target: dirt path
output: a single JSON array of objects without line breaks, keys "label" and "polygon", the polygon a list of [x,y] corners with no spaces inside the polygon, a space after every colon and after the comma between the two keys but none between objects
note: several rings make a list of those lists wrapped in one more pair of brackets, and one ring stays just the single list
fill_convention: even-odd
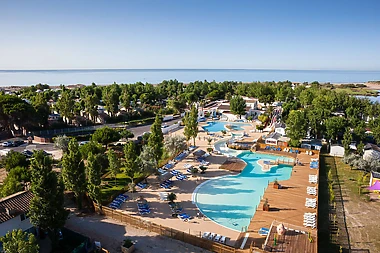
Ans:
[{"label": "dirt path", "polygon": [[379,229],[379,225],[378,221],[380,217],[379,208],[380,210],[380,204],[371,202],[365,202],[357,197],[352,195],[347,189],[344,184],[341,184],[344,203],[344,208],[346,217],[346,221],[350,239],[351,249],[368,249],[372,252],[380,252]]},{"label": "dirt path", "polygon": [[94,215],[83,217],[78,217],[74,214],[67,220],[66,227],[77,232],[87,236],[94,240],[101,242],[102,246],[112,253],[116,253],[121,252],[120,247],[122,242],[125,237],[129,237],[133,241],[137,242],[136,247],[136,253],[148,253],[152,252],[157,253],[179,253],[177,252],[186,253],[212,253],[202,249],[179,241],[170,239],[151,232],[139,229],[119,223],[114,220],[105,218],[98,215]]}]

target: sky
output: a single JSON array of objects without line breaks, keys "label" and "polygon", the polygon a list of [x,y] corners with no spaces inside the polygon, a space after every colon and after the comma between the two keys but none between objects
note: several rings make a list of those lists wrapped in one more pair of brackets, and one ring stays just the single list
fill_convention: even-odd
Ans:
[{"label": "sky", "polygon": [[1,0],[0,5],[0,70],[69,69],[139,69],[143,68],[176,69],[192,68],[269,69],[298,69],[365,70],[380,70],[380,0],[320,0],[316,1],[300,0],[235,0],[115,0],[111,1],[101,0],[44,0]]}]

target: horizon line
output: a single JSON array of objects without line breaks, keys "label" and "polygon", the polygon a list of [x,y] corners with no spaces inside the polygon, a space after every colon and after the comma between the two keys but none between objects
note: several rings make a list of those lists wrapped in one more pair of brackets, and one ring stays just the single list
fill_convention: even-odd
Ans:
[{"label": "horizon line", "polygon": [[181,70],[186,71],[207,70],[229,70],[244,71],[248,70],[269,71],[343,71],[341,72],[348,71],[373,72],[379,72],[380,70],[369,70],[347,69],[297,69],[265,68],[64,68],[60,69],[0,69],[0,72],[5,72],[9,71],[18,72],[47,71],[116,71],[120,70],[141,71],[141,70],[148,71],[165,71]]}]

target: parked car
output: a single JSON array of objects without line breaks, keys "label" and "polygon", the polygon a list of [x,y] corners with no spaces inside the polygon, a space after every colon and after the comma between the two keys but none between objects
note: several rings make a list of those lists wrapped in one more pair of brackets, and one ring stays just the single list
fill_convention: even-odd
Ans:
[{"label": "parked car", "polygon": [[90,142],[91,141],[81,141],[80,143],[79,141],[79,146],[82,146]]},{"label": "parked car", "polygon": [[12,147],[13,146],[13,142],[9,141],[5,141],[7,142],[3,142],[2,145],[4,147]]},{"label": "parked car", "polygon": [[25,141],[21,140],[17,140],[13,142],[13,144],[16,148],[17,147],[21,145],[25,144]]},{"label": "parked car", "polygon": [[28,158],[31,158],[33,156],[33,152],[29,150],[23,150],[25,151],[20,152]]}]

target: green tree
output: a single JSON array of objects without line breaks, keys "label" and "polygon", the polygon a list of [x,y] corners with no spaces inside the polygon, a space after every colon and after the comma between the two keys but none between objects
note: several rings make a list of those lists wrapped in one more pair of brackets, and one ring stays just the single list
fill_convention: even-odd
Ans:
[{"label": "green tree", "polygon": [[110,143],[118,141],[120,138],[120,134],[116,130],[109,127],[104,127],[96,130],[90,139],[96,142],[100,143],[106,146],[107,147]]},{"label": "green tree", "polygon": [[29,164],[28,160],[27,162],[26,156],[22,154],[19,152],[11,150],[11,151],[8,152],[4,158],[3,157],[2,163],[5,168],[7,172],[9,172],[14,168],[19,166],[22,167],[27,167]]},{"label": "green tree", "polygon": [[30,203],[29,214],[30,220],[33,225],[42,229],[48,232],[53,244],[53,249],[57,244],[58,229],[62,228],[64,225],[68,216],[69,212],[64,209],[64,186],[62,180],[59,179],[56,173],[52,169],[52,161],[50,157],[45,155],[41,150],[34,153],[30,168],[31,170],[31,192],[33,193],[33,197]]},{"label": "green tree", "polygon": [[62,117],[64,117],[67,121],[67,123],[71,124],[72,120],[74,117],[74,107],[75,101],[72,96],[70,91],[68,90],[63,90],[61,94],[61,96],[56,105]]},{"label": "green tree", "polygon": [[1,187],[1,197],[5,197],[13,194],[23,190],[23,188],[22,184],[18,181],[16,177],[12,175],[8,175],[5,179],[2,186]]},{"label": "green tree", "polygon": [[364,152],[364,146],[365,146],[363,142],[360,142],[357,147],[357,153],[361,156],[363,156]]},{"label": "green tree", "polygon": [[299,146],[300,142],[300,140],[306,136],[307,130],[307,123],[305,115],[303,111],[296,110],[292,110],[289,114],[286,123],[286,133],[289,138],[291,138],[291,140],[290,144],[293,146]]},{"label": "green tree", "polygon": [[346,122],[345,118],[341,117],[333,116],[335,117],[331,117],[325,120],[326,132],[326,136],[330,139],[336,139],[338,136],[338,134],[343,133],[346,126]]},{"label": "green tree", "polygon": [[120,162],[115,152],[111,149],[110,149],[107,154],[108,159],[109,169],[111,175],[115,180],[115,185],[116,183],[116,177],[117,175],[120,171]]},{"label": "green tree", "polygon": [[241,118],[241,115],[245,115],[246,113],[246,103],[244,99],[240,96],[233,96],[230,101],[230,104],[231,112],[236,115],[239,115],[239,118]]},{"label": "green tree", "polygon": [[29,125],[35,125],[35,119],[36,113],[34,109],[30,104],[18,97],[13,95],[0,95],[0,125],[6,130],[11,130],[13,131],[19,129],[25,129]]},{"label": "green tree", "polygon": [[352,141],[352,137],[351,130],[348,128],[346,128],[346,129],[343,136],[343,140],[342,142],[345,150],[345,154],[348,154],[350,151],[350,145]]},{"label": "green tree", "polygon": [[373,135],[375,139],[378,144],[380,143],[380,125],[378,125],[372,128]]},{"label": "green tree", "polygon": [[105,105],[105,107],[111,117],[113,117],[118,111],[119,100],[118,85],[116,84],[112,84],[114,85],[107,86],[103,88],[103,101]]},{"label": "green tree", "polygon": [[95,155],[98,154],[104,153],[104,149],[101,144],[98,143],[94,141],[91,141],[79,147],[80,152],[82,156],[82,158],[86,160],[88,158],[88,154],[91,153]]},{"label": "green tree", "polygon": [[120,133],[121,138],[124,138],[128,140],[129,138],[133,138],[134,136],[134,134],[130,131],[126,129],[123,129]]},{"label": "green tree", "polygon": [[172,192],[173,193],[168,194],[167,200],[168,199],[170,203],[174,203],[174,202],[177,198],[176,194]]},{"label": "green tree", "polygon": [[184,134],[185,136],[187,141],[191,139],[189,138],[193,138],[193,144],[195,147],[195,140],[198,134],[198,120],[197,122],[198,114],[197,109],[195,105],[193,104],[191,108],[190,112],[187,113],[184,118],[184,125],[185,123]]},{"label": "green tree", "polygon": [[50,109],[48,103],[47,105],[47,100],[44,96],[43,93],[37,93],[34,98],[32,102],[32,104],[34,108],[36,113],[35,117],[37,120],[40,126],[46,126],[48,122],[48,117],[50,113]]},{"label": "green tree", "polygon": [[88,158],[86,169],[87,179],[87,190],[90,197],[90,198],[98,204],[99,208],[101,208],[101,191],[100,187],[101,181],[101,171],[102,169],[98,159],[99,155],[94,155],[91,153],[89,153]]},{"label": "green tree", "polygon": [[142,147],[142,150],[138,158],[139,165],[141,169],[145,176],[148,176],[153,173],[156,172],[157,166],[157,162],[154,153],[154,148],[150,146],[146,145]]},{"label": "green tree", "polygon": [[137,166],[137,156],[136,152],[135,145],[134,143],[130,141],[124,147],[124,158],[125,156],[124,166],[126,170],[130,170],[134,171]]},{"label": "green tree", "polygon": [[82,207],[82,200],[86,187],[86,178],[84,162],[80,153],[78,144],[75,138],[72,138],[68,144],[68,148],[67,153],[64,154],[62,158],[62,175],[63,181],[67,189],[73,191],[77,201],[78,207],[80,210]]},{"label": "green tree", "polygon": [[148,142],[148,146],[152,147],[154,151],[153,153],[156,162],[156,166],[158,166],[158,162],[161,158],[163,153],[163,141],[164,139],[161,127],[162,123],[161,119],[157,114],[155,120],[150,129],[151,134],[149,136]]},{"label": "green tree", "polygon": [[64,153],[67,152],[68,146],[70,139],[70,138],[65,135],[61,136],[59,136],[55,137],[54,142],[54,147],[55,147],[62,150]]},{"label": "green tree", "polygon": [[185,149],[186,148],[185,137],[184,137],[180,135],[176,135],[174,136],[170,136],[166,137],[164,142],[165,146],[165,148],[172,156],[177,154],[180,151]]},{"label": "green tree", "polygon": [[19,230],[13,229],[15,230],[10,231],[9,230],[5,236],[0,238],[0,242],[1,241],[3,245],[2,249],[7,253],[39,253],[39,246],[35,237],[32,233],[23,232],[21,229],[17,229]]}]

